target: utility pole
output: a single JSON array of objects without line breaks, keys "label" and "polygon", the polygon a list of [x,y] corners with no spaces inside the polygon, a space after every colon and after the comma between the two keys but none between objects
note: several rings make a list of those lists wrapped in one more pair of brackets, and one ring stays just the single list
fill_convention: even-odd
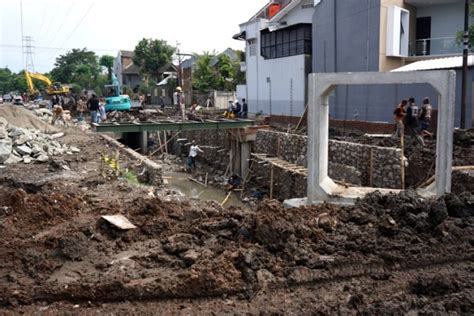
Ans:
[{"label": "utility pole", "polygon": [[461,129],[465,129],[466,125],[466,118],[467,96],[467,87],[468,65],[469,41],[469,4],[470,0],[465,0],[464,32],[463,37],[463,61],[462,80],[462,84],[461,107],[461,123],[460,125]]},{"label": "utility pole", "polygon": [[176,50],[178,58],[178,86],[182,87],[182,73],[181,66],[182,60],[179,48],[180,44],[181,45],[177,40],[176,45]]}]

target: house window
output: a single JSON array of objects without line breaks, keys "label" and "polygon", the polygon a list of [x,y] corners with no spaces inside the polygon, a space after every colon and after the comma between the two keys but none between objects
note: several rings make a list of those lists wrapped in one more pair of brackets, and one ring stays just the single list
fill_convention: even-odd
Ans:
[{"label": "house window", "polygon": [[267,29],[261,32],[261,55],[266,59],[272,59],[292,56],[306,54],[312,55],[312,29],[311,24],[300,24],[272,32]]},{"label": "house window", "polygon": [[257,40],[255,39],[249,39],[248,42],[249,56],[256,56],[256,50]]}]

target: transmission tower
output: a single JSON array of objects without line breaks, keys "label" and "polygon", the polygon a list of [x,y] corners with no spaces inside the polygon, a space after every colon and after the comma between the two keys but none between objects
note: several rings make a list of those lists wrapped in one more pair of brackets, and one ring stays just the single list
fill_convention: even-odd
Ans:
[{"label": "transmission tower", "polygon": [[34,65],[33,58],[34,52],[33,37],[31,36],[23,36],[22,38],[22,42],[23,50],[25,61],[25,70],[29,71],[30,72],[34,72]]}]

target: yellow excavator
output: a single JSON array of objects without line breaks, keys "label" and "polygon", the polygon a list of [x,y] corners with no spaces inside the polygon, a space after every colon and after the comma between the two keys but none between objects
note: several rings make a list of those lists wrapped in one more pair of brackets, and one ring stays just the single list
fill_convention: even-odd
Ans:
[{"label": "yellow excavator", "polygon": [[57,83],[53,84],[51,80],[47,77],[42,74],[36,73],[31,73],[25,70],[25,75],[28,88],[30,95],[34,96],[38,95],[39,91],[34,87],[33,80],[34,79],[44,82],[46,85],[46,93],[49,95],[66,95],[70,93],[70,90],[68,86]]}]

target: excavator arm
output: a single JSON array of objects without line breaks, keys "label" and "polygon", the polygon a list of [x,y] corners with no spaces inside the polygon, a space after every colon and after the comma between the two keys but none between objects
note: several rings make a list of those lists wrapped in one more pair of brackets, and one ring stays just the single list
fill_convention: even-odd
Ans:
[{"label": "excavator arm", "polygon": [[34,87],[32,78],[43,82],[46,84],[47,92],[49,95],[56,94],[68,94],[69,92],[69,87],[65,86],[55,86],[48,77],[38,73],[32,73],[25,71],[25,74],[28,87],[30,94],[34,94],[38,92],[37,91]]}]

